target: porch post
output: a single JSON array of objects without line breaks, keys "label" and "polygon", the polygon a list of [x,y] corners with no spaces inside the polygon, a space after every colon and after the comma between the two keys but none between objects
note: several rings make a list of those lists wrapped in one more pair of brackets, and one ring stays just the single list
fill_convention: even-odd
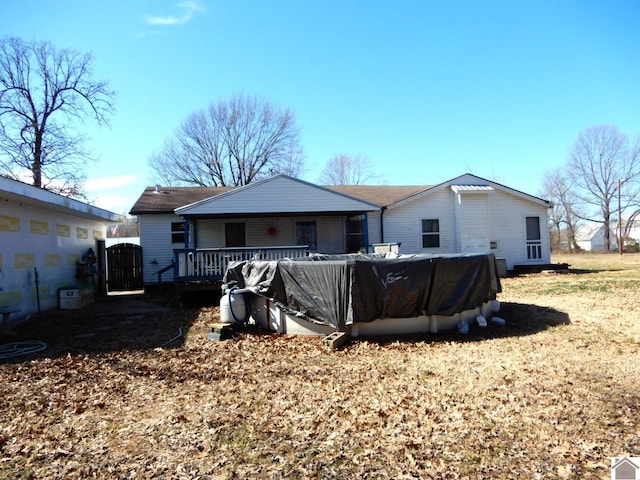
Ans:
[{"label": "porch post", "polygon": [[369,254],[369,240],[368,219],[368,212],[365,212],[364,215],[363,227],[364,231],[364,240],[365,252]]},{"label": "porch post", "polygon": [[184,217],[183,216],[184,228],[184,247],[185,249],[189,248],[190,233],[189,228],[189,221]]}]

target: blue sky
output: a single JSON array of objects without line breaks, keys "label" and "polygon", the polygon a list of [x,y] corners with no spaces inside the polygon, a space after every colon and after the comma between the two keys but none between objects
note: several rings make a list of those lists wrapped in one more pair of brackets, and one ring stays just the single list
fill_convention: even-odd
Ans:
[{"label": "blue sky", "polygon": [[50,41],[56,46],[76,48],[94,53],[94,78],[108,80],[118,93],[111,128],[89,128],[90,146],[100,160],[88,166],[88,193],[98,206],[126,214],[145,187],[156,182],[147,160],[191,112],[237,93],[255,94],[295,112],[307,158],[303,179],[316,182],[324,164],[336,153],[368,156],[378,174],[390,185],[436,184],[467,172],[537,195],[545,172],[565,163],[569,149],[582,129],[609,122],[634,138],[640,131],[640,5],[635,1],[499,1],[211,0],[192,1],[136,0],[101,2],[94,0],[29,1],[0,4],[1,34]]}]

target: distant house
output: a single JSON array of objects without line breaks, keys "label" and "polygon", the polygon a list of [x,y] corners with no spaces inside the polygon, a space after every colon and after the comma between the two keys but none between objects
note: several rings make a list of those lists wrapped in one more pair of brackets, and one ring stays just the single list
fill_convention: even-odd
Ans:
[{"label": "distant house", "polygon": [[[603,225],[590,223],[582,225],[577,229],[576,238],[576,242],[580,248],[586,251],[605,251],[604,234],[605,230]],[[630,230],[624,245],[626,247],[640,243],[640,226],[634,225]],[[612,222],[610,230],[610,251],[618,251],[618,226],[617,222]]]},{"label": "distant house", "polygon": [[[589,251],[604,251],[604,236],[605,230],[602,225],[592,224],[585,224],[578,227],[576,234],[576,243],[582,250]],[[614,251],[618,249],[617,233],[613,227],[610,231],[610,250]]]},{"label": "distant house", "polygon": [[156,272],[174,262],[175,268],[163,276],[162,280],[221,278],[228,260],[239,258],[277,258],[279,248],[286,254],[369,252],[389,247],[401,253],[457,254],[490,253],[505,260],[506,266],[546,264],[550,262],[550,246],[547,217],[550,202],[470,174],[466,174],[433,186],[321,186],[283,175],[279,175],[241,187],[147,187],[129,213],[138,217],[143,257],[145,285],[157,282]]},{"label": "distant house", "polygon": [[97,253],[96,241],[106,239],[106,224],[123,222],[123,216],[38,188],[0,176],[0,308],[19,310],[11,316],[16,319],[30,316],[39,309],[44,310],[57,307],[59,289],[78,285],[78,264],[90,249]]}]

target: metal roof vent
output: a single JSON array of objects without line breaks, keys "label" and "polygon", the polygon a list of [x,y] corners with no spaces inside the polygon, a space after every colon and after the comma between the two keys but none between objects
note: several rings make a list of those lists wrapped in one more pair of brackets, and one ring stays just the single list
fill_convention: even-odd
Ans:
[{"label": "metal roof vent", "polygon": [[163,193],[161,189],[161,185],[160,184],[156,184],[155,186],[155,190],[154,193],[159,194],[159,193]]}]

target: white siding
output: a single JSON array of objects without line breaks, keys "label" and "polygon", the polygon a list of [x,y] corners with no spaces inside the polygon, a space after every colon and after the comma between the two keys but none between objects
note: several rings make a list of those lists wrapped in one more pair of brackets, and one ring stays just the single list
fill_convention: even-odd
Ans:
[{"label": "white siding", "polygon": [[[449,189],[442,189],[429,196],[423,197],[413,202],[406,203],[396,208],[386,210],[384,214],[384,242],[401,242],[400,253],[456,253],[456,244],[454,206],[455,195]],[[440,248],[422,248],[422,219],[438,219],[440,230]]]},{"label": "white siding", "polygon": [[192,215],[217,213],[234,214],[286,212],[292,213],[337,212],[376,210],[375,206],[305,182],[282,176],[278,176],[263,181],[248,185],[197,203],[190,207],[179,209],[178,213]]},{"label": "white siding", "polygon": [[298,217],[248,218],[220,219],[211,219],[199,220],[197,224],[197,248],[225,248],[225,222],[245,222],[246,247],[268,247],[296,245],[296,223],[303,221],[315,221],[317,229],[318,252],[327,253],[344,253],[344,230],[345,216],[324,216],[320,217],[308,216]]},{"label": "white siding", "polygon": [[[379,211],[375,212],[369,212],[367,215],[367,219],[368,241],[369,245],[382,242],[381,229],[381,215],[384,219],[384,215]],[[385,237],[386,235],[386,229],[385,231]]]},{"label": "white siding", "polygon": [[[485,194],[462,194],[462,202],[459,217],[461,222],[466,222],[464,228],[460,224],[456,225],[456,204],[458,195],[449,188],[442,188],[414,200],[386,210],[384,214],[384,242],[401,242],[400,253],[463,253],[466,244],[468,249],[472,243],[480,251],[480,243],[487,241],[483,234],[473,238],[468,236],[464,239],[466,225],[470,222],[485,222],[488,227],[484,229],[488,236],[488,242],[496,242],[497,249],[485,248],[499,258],[505,258],[510,269],[515,265],[530,263],[526,254],[526,239],[525,220],[527,216],[540,216],[543,258],[535,263],[550,263],[549,235],[547,225],[547,209],[544,205],[529,200],[522,195],[516,195],[493,185],[495,191]],[[421,233],[421,219],[438,219],[440,224],[440,248],[422,248]],[[485,215],[484,207],[480,205],[479,198],[485,198],[487,207]],[[374,243],[371,223],[369,224],[370,242]],[[472,198],[478,198],[477,203]]]},{"label": "white siding", "polygon": [[195,225],[196,231],[196,248],[212,248],[215,246],[223,246],[225,241],[224,220],[212,219],[201,219],[196,221]]},{"label": "white siding", "polygon": [[321,217],[317,223],[318,235],[318,252],[332,254],[345,252],[345,232],[344,228],[346,217]]},{"label": "white siding", "polygon": [[[171,222],[182,222],[182,218],[176,215],[168,214],[155,214],[153,215],[138,215],[139,224],[140,242],[143,248],[143,276],[145,284],[153,283],[157,283],[157,277],[156,272],[171,264],[173,260],[173,248],[184,248],[184,244],[171,244]],[[173,281],[173,272],[169,271],[162,274],[162,281]]]},{"label": "white siding", "polygon": [[460,246],[460,253],[488,253],[490,249],[489,230],[488,197],[487,193],[466,193],[457,195],[457,212],[459,212],[459,222],[456,222],[459,229],[459,242],[455,242]]},{"label": "white siding", "polygon": [[[103,222],[84,218],[51,210],[46,207],[37,207],[11,200],[2,201],[2,209],[0,213],[0,305],[17,306],[21,311],[10,318],[18,319],[29,316],[37,311],[37,304],[39,296],[41,310],[56,308],[58,304],[58,289],[66,287],[82,287],[91,283],[76,278],[76,261],[80,260],[90,247],[97,252],[97,239],[106,239],[106,227]],[[36,289],[35,276],[37,270],[38,277],[38,292]]]},{"label": "white siding", "polygon": [[543,258],[535,263],[550,263],[549,250],[549,242],[547,209],[542,206],[502,191],[498,190],[489,196],[490,240],[497,242],[498,248],[491,251],[499,258],[506,258],[508,268],[512,269],[514,265],[530,263],[526,253],[526,216],[540,216],[540,222]]}]

